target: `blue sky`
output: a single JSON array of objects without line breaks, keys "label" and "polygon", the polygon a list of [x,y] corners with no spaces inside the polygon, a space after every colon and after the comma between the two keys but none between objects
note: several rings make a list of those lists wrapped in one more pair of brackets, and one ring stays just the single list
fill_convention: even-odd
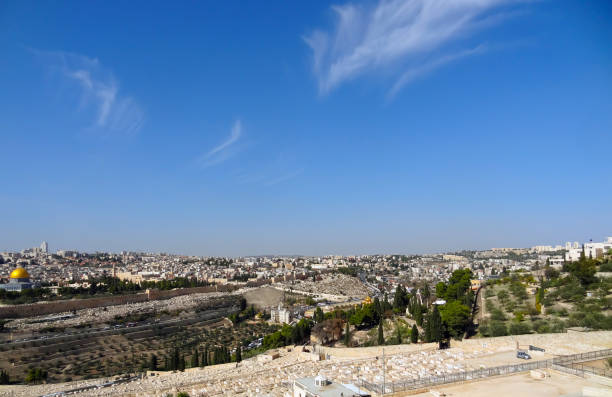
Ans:
[{"label": "blue sky", "polygon": [[601,239],[612,232],[612,46],[612,5],[606,1],[529,1],[495,0],[344,2],[222,2],[32,2],[19,0],[0,3],[0,135],[2,151],[0,206],[0,250],[19,250],[48,240],[51,249],[108,250],[142,250],[204,255],[410,253],[557,243],[571,240]]}]

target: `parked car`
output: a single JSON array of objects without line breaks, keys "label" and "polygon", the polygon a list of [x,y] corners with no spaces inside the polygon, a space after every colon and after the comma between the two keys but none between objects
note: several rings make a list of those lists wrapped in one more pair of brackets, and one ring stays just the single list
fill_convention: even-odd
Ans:
[{"label": "parked car", "polygon": [[522,351],[518,351],[517,354],[517,358],[528,360],[532,358],[531,357],[527,352]]}]

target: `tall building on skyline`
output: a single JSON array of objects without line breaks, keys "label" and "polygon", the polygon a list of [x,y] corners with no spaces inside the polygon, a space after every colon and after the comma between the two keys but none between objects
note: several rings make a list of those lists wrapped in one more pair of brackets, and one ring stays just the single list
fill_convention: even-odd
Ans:
[{"label": "tall building on skyline", "polygon": [[40,246],[41,251],[44,253],[48,253],[48,243],[45,241],[43,241]]}]

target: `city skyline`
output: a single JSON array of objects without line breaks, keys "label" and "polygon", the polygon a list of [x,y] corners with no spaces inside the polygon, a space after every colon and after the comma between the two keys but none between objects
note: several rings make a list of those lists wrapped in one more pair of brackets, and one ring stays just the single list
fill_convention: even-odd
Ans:
[{"label": "city skyline", "polygon": [[544,243],[599,240],[611,234],[609,141],[612,122],[612,52],[606,39],[612,35],[610,2],[467,0],[432,9],[426,1],[337,2],[304,5],[298,10],[286,3],[169,6],[139,2],[122,4],[120,13],[99,3],[43,4],[25,1],[5,3],[0,14],[0,44],[4,50],[0,68],[3,162],[0,173],[5,185],[0,199],[4,227],[0,230],[0,251],[17,251],[49,241],[53,249],[162,252],[207,256],[426,253],[509,246],[528,247]]},{"label": "city skyline", "polygon": [[[375,252],[360,254],[336,254],[332,253],[316,255],[306,255],[294,253],[287,253],[240,255],[233,256],[227,255],[221,255],[220,257],[238,258],[259,257],[291,257],[295,258],[306,257],[340,257],[363,256],[394,255],[436,255],[455,252],[477,252],[492,251],[515,250],[529,250],[540,253],[551,252],[564,251],[572,257],[572,260],[578,260],[575,258],[581,250],[584,252],[584,246],[598,247],[612,243],[612,236],[606,236],[601,243],[598,239],[589,239],[583,242],[575,241],[567,241],[560,243],[546,245],[489,247],[481,249],[466,249],[450,251],[412,252]],[[29,248],[25,248],[17,250],[4,250],[5,253],[48,254],[55,253],[62,256],[70,256],[74,253],[90,254],[99,253],[106,253],[115,255],[120,254],[120,255],[134,253],[150,254],[157,255],[163,254],[174,255],[181,255],[197,257],[215,257],[212,255],[189,255],[177,252],[151,251],[126,250],[116,251],[106,251],[102,250],[86,251],[82,251],[75,249],[58,248],[54,250],[50,250],[47,241],[43,241],[40,245]],[[594,252],[595,248],[590,248],[588,252]]]}]

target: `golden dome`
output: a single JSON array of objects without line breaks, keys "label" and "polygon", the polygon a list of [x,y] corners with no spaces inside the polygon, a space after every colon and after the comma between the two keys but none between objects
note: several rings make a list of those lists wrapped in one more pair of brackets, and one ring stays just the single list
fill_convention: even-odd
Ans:
[{"label": "golden dome", "polygon": [[28,272],[22,267],[19,267],[17,268],[11,272],[10,277],[12,279],[17,279],[30,278],[30,276]]}]

